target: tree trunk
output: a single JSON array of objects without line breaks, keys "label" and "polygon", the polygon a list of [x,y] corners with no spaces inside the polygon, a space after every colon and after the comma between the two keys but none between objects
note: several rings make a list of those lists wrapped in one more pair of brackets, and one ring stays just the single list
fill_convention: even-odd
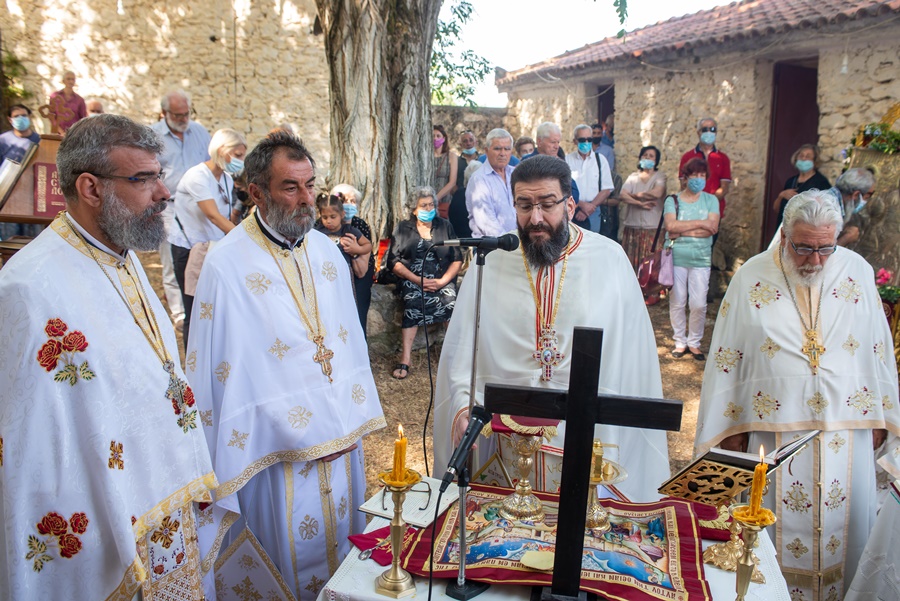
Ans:
[{"label": "tree trunk", "polygon": [[409,216],[407,201],[411,190],[417,185],[430,185],[432,181],[432,158],[429,65],[442,0],[316,0],[325,39],[325,49],[330,68],[331,138],[332,155],[327,184],[348,183],[363,191],[360,214],[372,227],[374,238],[389,236],[397,222]]}]

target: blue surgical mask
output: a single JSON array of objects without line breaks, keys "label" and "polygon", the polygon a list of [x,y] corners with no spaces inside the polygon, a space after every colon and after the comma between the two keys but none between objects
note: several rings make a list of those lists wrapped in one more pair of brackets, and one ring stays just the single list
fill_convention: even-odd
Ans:
[{"label": "blue surgical mask", "polygon": [[435,217],[437,213],[435,209],[428,210],[428,211],[421,209],[417,211],[417,217],[420,221],[424,223],[428,223],[432,221]]},{"label": "blue surgical mask", "polygon": [[470,156],[476,153],[476,149],[475,147],[467,149],[463,149],[461,152],[466,155]]},{"label": "blue surgical mask", "polygon": [[855,213],[859,213],[867,203],[868,201],[860,194],[858,198],[857,204],[853,212]]},{"label": "blue surgical mask", "polygon": [[656,165],[655,160],[651,159],[639,159],[639,165],[640,169],[646,170],[650,170],[654,169]]},{"label": "blue surgical mask", "polygon": [[345,203],[343,204],[344,214],[344,219],[347,221],[352,220],[352,218],[356,216],[358,212],[357,206],[355,204]]},{"label": "blue surgical mask", "polygon": [[704,189],[706,185],[706,178],[689,178],[687,184],[689,189],[693,192],[698,193]]},{"label": "blue surgical mask", "polygon": [[578,146],[578,151],[582,154],[587,154],[591,152],[592,148],[592,144],[589,142],[585,142],[583,143],[578,143],[577,148]]},{"label": "blue surgical mask", "polygon": [[30,126],[30,120],[28,116],[23,115],[14,117],[11,120],[12,127],[17,131],[22,132],[28,130]]},{"label": "blue surgical mask", "polygon": [[700,136],[700,140],[702,144],[709,145],[713,145],[716,140],[716,132],[703,132]]},{"label": "blue surgical mask", "polygon": [[796,168],[802,173],[805,173],[813,170],[814,166],[814,162],[810,160],[797,160],[795,163]]},{"label": "blue surgical mask", "polygon": [[233,175],[239,174],[244,168],[244,161],[238,158],[234,157],[225,165],[225,171]]}]

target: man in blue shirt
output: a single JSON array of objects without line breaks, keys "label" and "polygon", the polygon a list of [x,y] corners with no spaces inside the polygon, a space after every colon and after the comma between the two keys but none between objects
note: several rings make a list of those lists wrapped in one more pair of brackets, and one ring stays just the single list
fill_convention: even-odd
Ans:
[{"label": "man in blue shirt", "polygon": [[[171,196],[163,214],[168,234],[172,227],[180,227],[174,219],[173,198],[180,180],[187,170],[209,159],[208,149],[211,139],[209,132],[201,125],[191,120],[191,102],[189,94],[183,90],[172,90],[161,98],[161,119],[150,127],[161,136],[165,149],[158,159],[165,174],[164,182]],[[183,329],[184,317],[184,273],[190,249],[170,245],[166,239],[159,247],[164,291],[173,323],[178,330]]]}]

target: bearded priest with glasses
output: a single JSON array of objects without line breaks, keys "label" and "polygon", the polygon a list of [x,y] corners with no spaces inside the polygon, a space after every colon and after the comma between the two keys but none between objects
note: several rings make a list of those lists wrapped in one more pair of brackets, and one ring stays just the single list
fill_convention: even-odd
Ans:
[{"label": "bearded priest with glasses", "polygon": [[[631,263],[620,246],[605,237],[570,224],[577,206],[571,194],[572,175],[569,165],[553,156],[538,155],[520,163],[512,173],[511,182],[520,248],[511,252],[496,251],[486,257],[478,353],[476,403],[482,406],[485,383],[495,383],[567,390],[571,378],[573,335],[575,326],[604,328],[599,392],[657,398],[662,396],[656,341]],[[443,345],[436,386],[434,436],[435,474],[443,474],[453,451],[467,428],[475,311],[475,281],[463,282]],[[632,502],[657,501],[657,489],[670,475],[665,432],[600,425],[594,433],[605,444],[618,444],[618,459],[630,476],[618,486]],[[559,423],[557,434],[543,444],[531,481],[535,489],[555,492],[559,490],[565,423]],[[491,458],[498,444],[500,456],[508,467],[514,457],[506,437],[495,435],[490,439],[479,437],[476,471]]]},{"label": "bearded priest with glasses", "polygon": [[900,477],[900,412],[897,369],[891,335],[876,286],[872,267],[859,255],[835,244],[844,220],[831,192],[812,190],[794,196],[786,206],[780,243],[746,262],[733,277],[720,308],[710,347],[712,356],[704,375],[694,453],[699,456],[714,447],[754,453],[763,445],[768,452],[812,430],[822,430],[808,446],[774,474],[763,504],[777,513],[775,540],[779,564],[794,598],[812,600],[840,599],[854,572],[890,480]]}]

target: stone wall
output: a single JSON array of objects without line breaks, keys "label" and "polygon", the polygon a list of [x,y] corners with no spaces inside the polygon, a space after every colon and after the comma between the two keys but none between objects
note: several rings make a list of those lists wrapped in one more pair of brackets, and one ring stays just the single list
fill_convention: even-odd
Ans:
[{"label": "stone wall", "polygon": [[570,139],[573,128],[582,123],[590,124],[597,120],[594,114],[596,110],[587,97],[595,93],[594,87],[587,86],[582,82],[569,85],[561,84],[528,89],[526,93],[510,90],[508,96],[508,114],[505,119],[505,127],[516,138],[523,136],[535,137],[537,127],[541,122],[549,121],[559,124],[562,131],[562,145],[566,152],[572,151]]},{"label": "stone wall", "polygon": [[[117,11],[117,0],[57,0],[8,0],[0,16],[4,48],[17,56],[29,72],[23,81],[27,90],[35,95],[31,105],[44,104],[52,91],[61,88],[62,72],[72,70],[78,78],[76,91],[85,98],[99,97],[108,112],[120,113],[146,123],[158,120],[160,95],[169,88],[182,87],[192,94],[197,120],[212,131],[228,126],[246,134],[251,145],[281,123],[288,123],[306,140],[324,173],[330,158],[328,76],[322,36],[311,33],[316,14],[314,0],[286,0],[274,3],[246,2],[239,0],[185,0],[173,3],[148,0],[122,0]],[[38,131],[49,132],[49,121],[38,123]]]},{"label": "stone wall", "polygon": [[[819,142],[824,160],[822,171],[832,182],[841,172],[843,159],[842,151],[849,146],[860,125],[878,121],[895,103],[900,102],[900,44],[893,38],[878,40],[867,37],[867,43],[821,49],[819,57],[818,100],[820,113],[819,130]],[[845,52],[847,57],[846,74],[843,69]]]},{"label": "stone wall", "polygon": [[[716,55],[714,62],[731,66],[711,69],[681,65],[669,72],[633,69],[602,73],[615,83],[616,132],[616,156],[620,173],[625,177],[636,168],[637,156],[642,145],[654,144],[662,150],[661,168],[668,176],[670,192],[678,190],[677,171],[681,155],[697,144],[696,124],[701,117],[710,116],[717,119],[721,128],[717,145],[731,158],[733,181],[714,261],[719,268],[731,270],[758,251],[765,183],[764,176],[768,146],[768,127],[772,90],[772,63],[768,61],[742,61],[740,53]],[[532,135],[539,122],[550,120],[560,124],[563,131],[563,147],[568,152],[572,150],[571,131],[579,123],[593,123],[596,119],[595,93],[609,84],[597,84],[585,79],[519,89],[509,89],[508,122],[513,129]]]},{"label": "stone wall", "polygon": [[504,127],[504,121],[507,114],[507,108],[476,107],[432,105],[432,123],[442,125],[446,130],[454,149],[458,148],[458,137],[463,131],[470,130],[475,134],[479,150],[483,150],[483,146],[486,135],[493,129]]},{"label": "stone wall", "polygon": [[[701,118],[709,116],[717,120],[720,128],[716,145],[730,157],[733,179],[714,257],[717,268],[734,270],[742,261],[758,252],[762,222],[762,203],[765,187],[765,171],[768,148],[768,125],[772,93],[772,63],[745,61],[723,68],[660,75],[650,72],[617,78],[615,91],[616,125],[616,155],[624,176],[634,168],[640,148],[645,145],[657,145],[662,151],[661,169],[667,174],[670,193],[678,190],[678,168],[681,155],[698,143],[696,125]],[[723,56],[716,61],[726,65],[734,57]]]}]

